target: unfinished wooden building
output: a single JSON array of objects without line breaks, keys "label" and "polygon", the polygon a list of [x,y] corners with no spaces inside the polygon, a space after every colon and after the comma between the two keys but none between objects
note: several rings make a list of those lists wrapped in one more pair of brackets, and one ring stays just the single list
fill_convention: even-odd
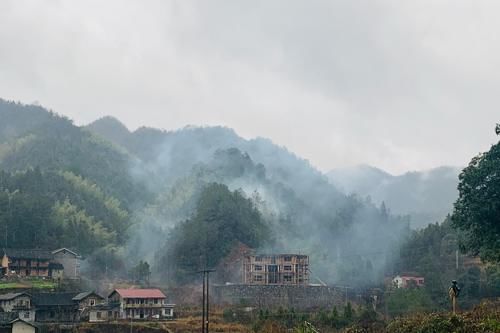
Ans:
[{"label": "unfinished wooden building", "polygon": [[306,255],[292,254],[277,254],[273,255],[250,255],[246,256],[243,262],[243,273],[244,284],[261,285],[308,285],[309,281],[309,257]]}]

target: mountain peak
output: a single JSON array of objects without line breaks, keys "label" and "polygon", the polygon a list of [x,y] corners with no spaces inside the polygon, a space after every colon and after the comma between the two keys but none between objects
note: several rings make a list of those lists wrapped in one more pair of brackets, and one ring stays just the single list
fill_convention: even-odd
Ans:
[{"label": "mountain peak", "polygon": [[104,116],[85,126],[85,127],[93,132],[98,134],[103,137],[110,139],[110,141],[121,144],[127,139],[130,134],[130,132],[126,126],[116,118],[111,116]]}]

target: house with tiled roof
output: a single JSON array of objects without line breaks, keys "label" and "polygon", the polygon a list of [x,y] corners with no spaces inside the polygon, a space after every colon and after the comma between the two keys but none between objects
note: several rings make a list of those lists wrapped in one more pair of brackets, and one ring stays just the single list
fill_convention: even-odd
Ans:
[{"label": "house with tiled roof", "polygon": [[32,296],[32,303],[36,310],[35,317],[35,322],[48,322],[71,323],[78,322],[80,319],[80,314],[77,302],[72,299],[79,293],[75,292],[43,292],[41,293],[34,293]]},{"label": "house with tiled roof", "polygon": [[68,279],[76,279],[80,277],[80,268],[81,256],[75,252],[67,248],[61,248],[56,250],[52,251],[52,254],[54,258],[54,262],[62,265],[64,270],[64,277]]},{"label": "house with tiled roof", "polygon": [[59,279],[64,278],[74,279],[79,277],[80,263],[81,257],[74,252],[66,248],[63,248],[52,251],[39,249],[0,249],[1,276],[35,277]]},{"label": "house with tiled roof", "polygon": [[0,295],[0,306],[1,310],[5,313],[17,313],[19,318],[31,322],[35,320],[35,311],[32,305],[31,296],[30,294],[23,292],[18,293],[8,293]]},{"label": "house with tiled roof", "polygon": [[115,289],[108,297],[108,301],[110,305],[116,305],[119,309],[119,317],[123,319],[163,319],[172,318],[174,305],[167,303],[166,295],[159,289]]},{"label": "house with tiled roof", "polygon": [[3,275],[15,275],[23,277],[31,276],[38,277],[49,277],[49,265],[54,256],[51,251],[35,249],[2,249],[2,256],[1,263]]},{"label": "house with tiled roof", "polygon": [[38,326],[31,322],[26,321],[18,317],[17,318],[17,313],[11,312],[2,312],[0,315],[0,332],[19,333],[34,333],[38,332]]}]

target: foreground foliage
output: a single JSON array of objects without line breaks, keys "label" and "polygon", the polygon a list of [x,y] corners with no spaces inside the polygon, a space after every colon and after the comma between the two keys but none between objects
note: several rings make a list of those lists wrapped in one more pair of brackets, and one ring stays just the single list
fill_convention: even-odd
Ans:
[{"label": "foreground foliage", "polygon": [[484,303],[471,311],[454,315],[448,312],[415,315],[410,317],[404,317],[393,320],[387,327],[387,332],[392,333],[423,333],[432,332],[439,333],[443,332],[470,333],[488,332],[494,333],[500,331],[500,308],[498,304],[496,305],[489,303]]}]

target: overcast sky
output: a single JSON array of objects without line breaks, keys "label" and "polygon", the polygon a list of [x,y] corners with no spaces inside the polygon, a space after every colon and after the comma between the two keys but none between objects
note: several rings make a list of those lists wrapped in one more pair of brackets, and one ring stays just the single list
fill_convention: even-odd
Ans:
[{"label": "overcast sky", "polygon": [[437,0],[391,1],[296,1],[286,0],[166,1],[39,1],[1,0],[0,5],[0,97],[26,103],[37,102],[71,118],[78,124],[85,124],[105,115],[114,115],[132,129],[145,125],[171,130],[189,125],[221,125],[233,128],[245,138],[266,137],[307,159],[322,171],[364,163],[380,167],[394,173],[431,168],[440,165],[465,165],[473,155],[488,149],[497,139],[493,126],[500,121],[499,99],[500,95],[500,1],[441,1]]}]

